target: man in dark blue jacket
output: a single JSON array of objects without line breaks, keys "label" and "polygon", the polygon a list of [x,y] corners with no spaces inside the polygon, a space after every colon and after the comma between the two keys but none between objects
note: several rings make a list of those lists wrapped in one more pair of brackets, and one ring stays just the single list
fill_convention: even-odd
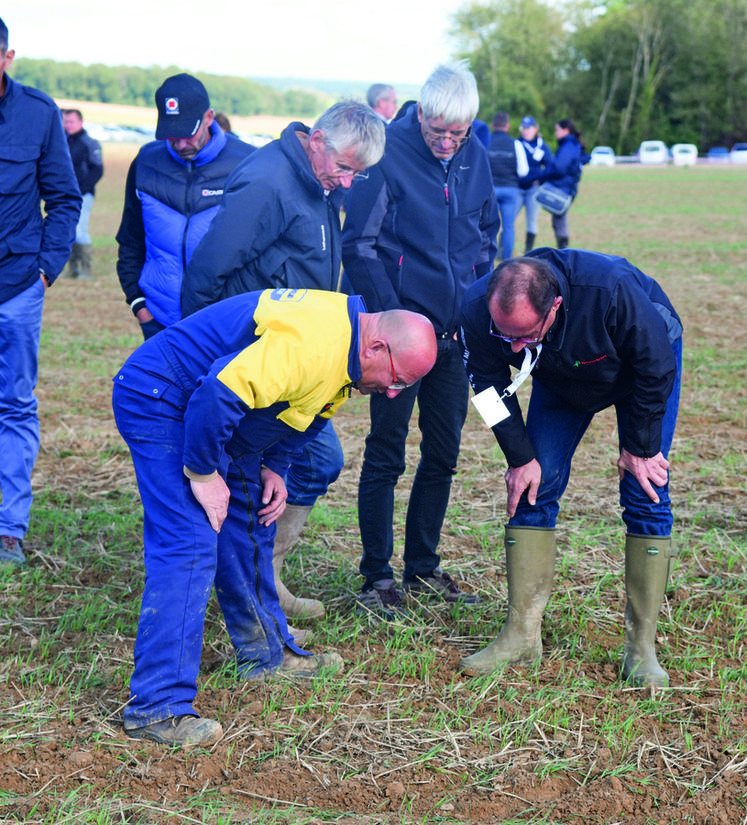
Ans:
[{"label": "man in dark blue jacket", "polygon": [[[70,255],[82,201],[64,135],[60,113],[53,101],[37,90],[15,82],[6,74],[16,53],[8,47],[8,28],[0,21],[0,457],[0,563],[26,564],[21,543],[28,529],[32,493],[30,480],[39,445],[39,423],[34,392],[38,374],[37,363],[45,288],[53,283]],[[45,213],[39,207],[43,200]]]},{"label": "man in dark blue jacket", "polygon": [[[221,208],[190,261],[182,295],[182,308],[185,316],[211,303],[249,291],[272,288],[337,290],[340,276],[341,251],[340,207],[354,180],[365,174],[365,169],[379,160],[384,152],[385,136],[384,123],[371,108],[353,101],[340,101],[321,114],[311,129],[298,121],[289,124],[278,139],[261,148],[237,168],[228,181]],[[304,448],[287,473],[288,505],[279,522],[274,547],[276,583],[282,608],[288,618],[317,618],[324,615],[324,606],[319,600],[295,597],[283,584],[280,574],[285,557],[300,534],[315,503],[338,477],[345,459],[331,420]],[[307,631],[295,631],[298,639]]]},{"label": "man in dark blue jacket", "polygon": [[95,195],[95,187],[103,174],[103,164],[101,146],[83,127],[83,119],[81,111],[77,109],[68,109],[63,111],[63,127],[66,132],[69,150],[83,200],[80,217],[76,229],[76,237],[71,256],[63,276],[85,280],[92,280],[91,241],[89,230],[89,221]]},{"label": "man in dark blue jacket", "polygon": [[414,104],[387,128],[387,150],[382,160],[350,192],[343,231],[343,264],[352,289],[363,296],[370,311],[400,308],[420,312],[430,319],[440,340],[436,365],[426,377],[384,404],[371,398],[371,431],[367,438],[358,499],[363,556],[359,569],[365,580],[359,597],[360,609],[390,620],[404,611],[392,572],[394,488],[405,467],[405,447],[411,413],[417,399],[422,437],[421,456],[409,501],[405,538],[403,586],[406,591],[453,601],[474,602],[474,597],[461,592],[448,574],[442,571],[437,547],[458,459],[461,431],[467,413],[468,389],[456,334],[460,302],[468,286],[478,277],[491,271],[496,251],[495,239],[500,226],[485,146],[470,137],[470,127],[480,106],[474,76],[461,64],[439,66],[424,84],[418,104]]},{"label": "man in dark blue jacket", "polygon": [[[555,524],[576,447],[597,411],[614,406],[618,420],[620,497],[627,532],[625,560],[627,598],[622,676],[631,686],[667,685],[667,675],[657,662],[654,644],[657,617],[664,595],[670,562],[672,517],[668,481],[668,454],[676,423],[681,372],[682,326],[662,287],[623,258],[579,250],[557,251],[542,247],[525,257],[505,262],[467,291],[461,321],[465,366],[475,393],[475,404],[494,433],[507,459],[507,523],[505,541],[509,599],[508,617],[500,635],[487,648],[463,660],[464,668],[485,673],[504,665],[535,661],[541,657],[541,618],[551,590],[555,553]],[[534,381],[525,424],[514,392],[530,373]],[[512,383],[511,366],[519,370]]]},{"label": "man in dark blue jacket", "polygon": [[116,238],[119,245],[117,272],[127,301],[146,338],[181,319],[181,295],[186,267],[192,254],[217,212],[228,176],[255,148],[223,132],[216,122],[205,86],[196,78],[187,74],[178,74],[167,79],[155,93],[158,116],[156,140],[143,146],[132,163],[127,178],[122,219]]}]

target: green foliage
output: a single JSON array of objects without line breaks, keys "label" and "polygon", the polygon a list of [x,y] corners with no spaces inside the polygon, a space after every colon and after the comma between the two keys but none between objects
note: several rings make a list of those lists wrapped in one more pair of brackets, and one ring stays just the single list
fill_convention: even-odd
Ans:
[{"label": "green foliage", "polygon": [[561,6],[548,0],[496,0],[469,5],[455,15],[452,33],[460,56],[469,59],[480,88],[483,118],[489,121],[496,110],[504,109],[517,118],[531,112],[538,119],[547,135],[557,119],[572,116],[590,145],[612,145],[617,154],[631,154],[644,139],[658,138],[669,144],[692,141],[703,151],[715,144],[728,145],[747,136],[747,56],[743,47],[747,31],[747,0],[611,0],[601,3],[588,0],[570,0]]},{"label": "green foliage", "polygon": [[[60,62],[44,59],[20,58],[13,63],[13,76],[18,81],[32,86],[55,98],[139,106],[154,106],[154,92],[166,78],[183,70],[173,66],[166,67],[154,66],[146,68],[97,64],[86,66],[76,62]],[[206,86],[214,109],[241,116],[272,115],[314,118],[325,107],[326,99],[323,95],[302,89],[277,90],[245,78],[199,73],[194,73]]]}]

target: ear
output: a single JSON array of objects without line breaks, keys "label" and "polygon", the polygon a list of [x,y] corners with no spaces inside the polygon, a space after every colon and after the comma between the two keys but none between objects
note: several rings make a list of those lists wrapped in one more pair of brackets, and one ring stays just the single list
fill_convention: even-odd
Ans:
[{"label": "ear", "polygon": [[368,358],[373,358],[380,354],[382,351],[386,352],[387,347],[387,343],[383,338],[375,337],[367,342],[364,348],[364,352]]},{"label": "ear", "polygon": [[214,111],[211,107],[205,114],[203,119],[203,123],[205,123],[208,128],[211,126],[214,120]]},{"label": "ear", "polygon": [[319,129],[314,129],[309,136],[309,145],[314,152],[324,152],[326,149],[326,138],[324,132]]},{"label": "ear", "polygon": [[15,49],[8,49],[5,54],[5,66],[4,68],[6,72],[10,67],[14,59],[15,55]]}]

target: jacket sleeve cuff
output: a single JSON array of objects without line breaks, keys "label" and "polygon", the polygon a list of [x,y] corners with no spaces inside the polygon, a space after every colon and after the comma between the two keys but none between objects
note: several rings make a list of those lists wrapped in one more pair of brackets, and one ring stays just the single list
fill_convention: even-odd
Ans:
[{"label": "jacket sleeve cuff", "polygon": [[134,315],[137,316],[137,312],[141,309],[145,307],[146,301],[146,297],[142,296],[135,299],[130,303],[130,307]]},{"label": "jacket sleeve cuff", "polygon": [[218,471],[216,470],[208,474],[201,474],[194,472],[184,465],[183,469],[184,475],[192,481],[203,482],[208,482],[214,480],[218,475]]}]

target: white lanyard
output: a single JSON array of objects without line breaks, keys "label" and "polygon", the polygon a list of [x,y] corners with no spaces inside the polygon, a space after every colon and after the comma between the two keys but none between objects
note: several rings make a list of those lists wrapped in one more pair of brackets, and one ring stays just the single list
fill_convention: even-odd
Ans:
[{"label": "white lanyard", "polygon": [[538,343],[535,350],[537,356],[532,360],[532,350],[525,348],[525,353],[523,363],[512,383],[507,387],[501,395],[501,399],[509,397],[514,394],[529,376],[537,363],[542,349],[542,344]]}]

